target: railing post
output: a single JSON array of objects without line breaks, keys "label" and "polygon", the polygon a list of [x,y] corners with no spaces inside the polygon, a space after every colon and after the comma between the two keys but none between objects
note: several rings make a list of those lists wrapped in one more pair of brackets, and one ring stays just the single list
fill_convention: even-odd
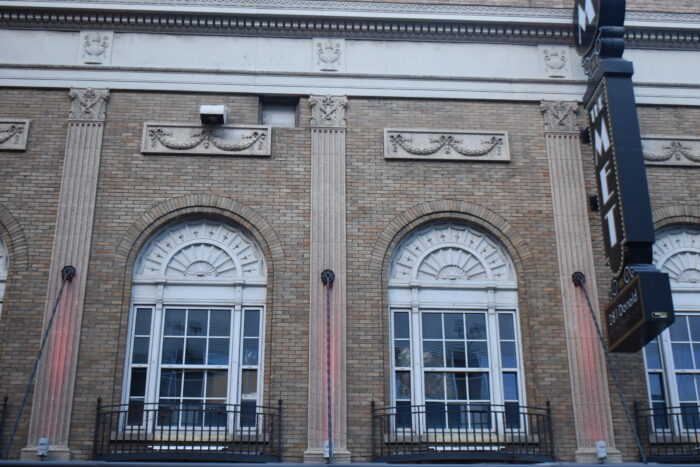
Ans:
[{"label": "railing post", "polygon": [[553,420],[551,407],[551,403],[548,399],[546,402],[546,409],[547,419],[548,433],[550,448],[550,453],[554,462],[555,460],[555,450],[554,439]]},{"label": "railing post", "polygon": [[93,457],[92,455],[93,460],[97,460],[98,452],[98,444],[100,425],[100,414],[102,402],[101,396],[97,398],[95,421],[95,429],[93,443]]},{"label": "railing post", "polygon": [[375,408],[376,404],[375,400],[371,400],[371,432],[372,454],[372,461],[374,462],[376,458],[376,440],[375,435],[376,437],[375,416]]},{"label": "railing post", "polygon": [[3,441],[4,427],[8,413],[8,396],[4,396],[2,407],[2,411],[0,415],[0,459],[4,459],[9,457],[10,453],[6,452],[5,445]]},{"label": "railing post", "polygon": [[281,398],[278,401],[278,418],[277,429],[278,433],[277,440],[277,456],[280,463],[282,459],[282,406],[283,402]]}]

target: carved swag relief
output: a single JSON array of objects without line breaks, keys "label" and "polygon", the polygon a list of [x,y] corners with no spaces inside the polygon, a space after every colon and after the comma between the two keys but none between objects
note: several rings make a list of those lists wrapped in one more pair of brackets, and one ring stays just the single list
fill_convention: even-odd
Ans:
[{"label": "carved swag relief", "polygon": [[642,144],[645,163],[649,165],[688,166],[700,166],[700,138],[682,137],[666,137],[662,136],[656,137],[642,137]]},{"label": "carved swag relief", "polygon": [[142,144],[142,153],[165,154],[226,155],[269,156],[271,151],[269,139],[270,127],[228,125],[216,128],[174,123],[168,124],[146,123],[144,127],[144,136]]},{"label": "carved swag relief", "polygon": [[444,160],[510,161],[510,157],[507,134],[495,132],[467,132],[435,130],[409,130],[385,129],[385,159],[421,159]]},{"label": "carved swag relief", "polygon": [[22,151],[26,150],[27,144],[27,135],[29,128],[30,120],[0,120],[0,151],[4,150],[13,151]]}]

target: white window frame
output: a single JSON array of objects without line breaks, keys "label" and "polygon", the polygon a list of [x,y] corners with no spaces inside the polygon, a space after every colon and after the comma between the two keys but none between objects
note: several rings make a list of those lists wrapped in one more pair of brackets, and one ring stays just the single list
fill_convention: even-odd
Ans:
[{"label": "white window frame", "polygon": [[[186,309],[231,310],[231,330],[229,346],[229,364],[224,366],[228,370],[227,394],[224,404],[242,406],[241,386],[242,370],[257,369],[256,392],[256,406],[263,405],[263,393],[266,323],[266,270],[264,258],[258,245],[246,234],[233,226],[206,218],[196,218],[183,221],[162,229],[143,248],[136,262],[132,284],[132,302],[129,315],[127,349],[124,362],[124,374],[121,399],[123,404],[129,404],[130,398],[132,368],[147,368],[144,404],[154,407],[159,405],[161,369],[172,365],[161,363],[165,313],[169,309]],[[169,262],[182,251],[194,245],[210,243],[218,248],[227,247],[210,239],[196,237],[206,230],[215,236],[225,235],[227,240],[237,235],[235,243],[227,251],[236,265],[236,273],[227,277],[173,277],[167,275]],[[148,360],[147,364],[132,364],[136,311],[143,308],[152,309]],[[248,310],[259,312],[258,365],[242,365],[243,340],[243,320]],[[146,268],[147,259],[154,250],[162,260],[162,264],[152,270]],[[162,252],[158,244],[164,237],[169,243],[178,243],[179,234],[185,236],[178,244],[174,244],[169,252]],[[177,369],[218,369],[208,365],[189,365],[182,363]],[[240,416],[234,428],[229,417],[227,430],[249,430],[253,428],[240,426]],[[144,415],[141,425],[151,429],[156,425]],[[204,424],[193,428],[214,432],[217,427],[209,427]],[[126,426],[127,420],[124,416],[120,423]],[[254,261],[255,268],[250,267],[250,261]],[[236,257],[237,253],[244,261]]]},{"label": "white window frame", "polygon": [[[521,407],[526,399],[523,370],[521,329],[517,301],[517,285],[512,262],[504,249],[482,232],[462,224],[449,222],[444,224],[435,224],[414,231],[398,244],[393,255],[389,278],[389,304],[388,311],[390,359],[390,399],[392,408],[397,406],[396,371],[411,371],[411,406],[425,406],[424,374],[426,370],[423,364],[422,345],[422,314],[431,312],[446,313],[484,313],[486,318],[489,365],[488,369],[490,398],[488,404],[504,406],[503,373],[517,372],[518,402]],[[418,273],[422,261],[438,250],[445,248],[457,249],[462,247],[450,241],[436,242],[420,254],[413,263],[411,274],[397,275],[398,268],[396,264],[417,238],[433,231],[438,232],[452,232],[451,228],[482,237],[490,247],[486,255],[491,262],[496,254],[506,273],[500,270],[498,279],[492,271],[486,271],[486,276],[478,280],[459,280],[427,279]],[[516,337],[516,368],[511,371],[502,367],[498,318],[499,313],[512,313],[514,330]],[[409,313],[409,335],[411,362],[410,368],[396,366],[394,326],[394,317],[397,312]],[[478,372],[478,369],[444,367],[439,372]],[[414,420],[413,425],[426,429],[426,420]],[[491,427],[502,431],[501,420],[493,424],[493,416]],[[527,430],[525,419],[520,417],[520,430]],[[471,254],[478,255],[478,251],[474,249],[464,249]],[[487,264],[486,258],[478,258],[483,264]]]},{"label": "white window frame", "polygon": [[[684,234],[694,235],[700,240],[700,229],[696,227],[673,227],[657,233],[657,240],[654,246],[654,258],[656,266],[663,272],[669,273],[671,280],[671,287],[676,317],[691,316],[700,317],[700,283],[685,282],[680,279],[677,268],[670,266],[668,262],[670,258],[688,253],[695,255],[700,255],[700,241],[695,241],[695,246],[688,245]],[[670,330],[667,329],[657,337],[661,369],[649,369],[647,350],[643,351],[647,389],[647,400],[649,407],[653,409],[653,403],[658,401],[652,400],[650,380],[650,374],[662,374],[662,379],[665,408],[679,408],[681,404],[676,376],[682,373],[700,375],[700,368],[692,370],[675,368]],[[653,427],[654,431],[661,432],[668,431],[681,432],[688,431],[679,422],[679,417],[675,416],[668,420],[668,428]],[[700,259],[694,267],[700,267]],[[697,427],[689,431],[696,432]],[[700,400],[698,404],[700,411]]]},{"label": "white window frame", "polygon": [[7,249],[4,244],[2,238],[0,238],[0,317],[2,316],[4,297],[8,272],[9,262],[8,253]]}]

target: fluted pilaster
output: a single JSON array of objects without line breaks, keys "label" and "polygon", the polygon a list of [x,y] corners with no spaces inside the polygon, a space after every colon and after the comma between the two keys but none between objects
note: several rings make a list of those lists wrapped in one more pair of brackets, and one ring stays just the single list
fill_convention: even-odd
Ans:
[{"label": "fluted pilaster", "polygon": [[545,129],[552,193],[561,290],[564,312],[568,356],[571,379],[571,389],[577,445],[575,456],[578,462],[597,462],[595,441],[605,441],[608,449],[608,462],[621,462],[621,457],[615,445],[605,360],[584,295],[572,282],[572,273],[582,271],[588,279],[587,285],[596,316],[600,316],[590,229],[579,135],[576,119],[578,104],[574,102],[543,102],[541,107],[545,121]]},{"label": "fluted pilaster", "polygon": [[337,463],[350,461],[350,454],[347,449],[346,361],[346,197],[345,188],[345,109],[347,102],[346,97],[330,96],[312,96],[309,101],[312,108],[311,144],[312,148],[310,304],[310,332],[309,405],[308,445],[304,456],[305,462],[323,462],[323,441],[328,439],[327,379],[326,336],[326,292],[321,280],[321,272],[326,269],[332,269],[336,275],[331,294],[331,355],[330,359],[334,456]]},{"label": "fluted pilaster", "polygon": [[80,339],[81,322],[87,277],[103,131],[106,103],[109,98],[109,90],[75,89],[70,92],[73,107],[70,114],[65,155],[44,318],[44,327],[46,327],[60,288],[62,268],[67,265],[75,266],[77,273],[74,279],[66,285],[52,327],[37,375],[27,448],[23,449],[23,458],[36,459],[35,448],[39,438],[48,438],[50,443],[50,459],[70,459],[70,452],[68,446],[75,379]]}]

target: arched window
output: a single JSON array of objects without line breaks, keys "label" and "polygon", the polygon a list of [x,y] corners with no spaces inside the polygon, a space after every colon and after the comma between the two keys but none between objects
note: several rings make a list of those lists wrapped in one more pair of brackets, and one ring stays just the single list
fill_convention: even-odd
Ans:
[{"label": "arched window", "polygon": [[[464,224],[450,222],[431,225],[417,229],[400,242],[392,256],[389,274],[389,304],[391,320],[392,402],[397,411],[396,424],[408,429],[414,422],[417,411],[424,411],[425,420],[418,422],[429,429],[480,429],[491,428],[492,423],[504,423],[510,428],[520,427],[518,408],[524,397],[517,306],[517,286],[513,264],[505,250],[485,233]],[[503,406],[504,417],[495,421],[489,414],[498,406]]]},{"label": "arched window", "polygon": [[[654,263],[661,271],[669,274],[671,285],[676,320],[674,324],[646,346],[644,351],[647,373],[650,405],[654,411],[654,429],[678,428],[683,429],[700,429],[700,229],[692,227],[675,227],[658,232],[654,249]],[[666,417],[664,413],[676,415]]]},{"label": "arched window", "polygon": [[5,286],[7,278],[8,268],[8,258],[7,251],[1,237],[0,240],[0,316],[2,315],[3,303],[3,299],[5,290]]},{"label": "arched window", "polygon": [[230,404],[240,405],[240,419],[235,422],[242,426],[255,424],[255,408],[261,397],[262,346],[266,290],[266,264],[261,250],[249,234],[220,220],[197,218],[175,223],[156,233],[140,252],[134,267],[132,283],[132,307],[130,316],[126,379],[124,398],[130,406],[128,423],[139,425],[148,422],[149,407],[156,407],[159,424],[171,426],[215,426],[225,422],[225,417],[216,417],[211,409]]}]

